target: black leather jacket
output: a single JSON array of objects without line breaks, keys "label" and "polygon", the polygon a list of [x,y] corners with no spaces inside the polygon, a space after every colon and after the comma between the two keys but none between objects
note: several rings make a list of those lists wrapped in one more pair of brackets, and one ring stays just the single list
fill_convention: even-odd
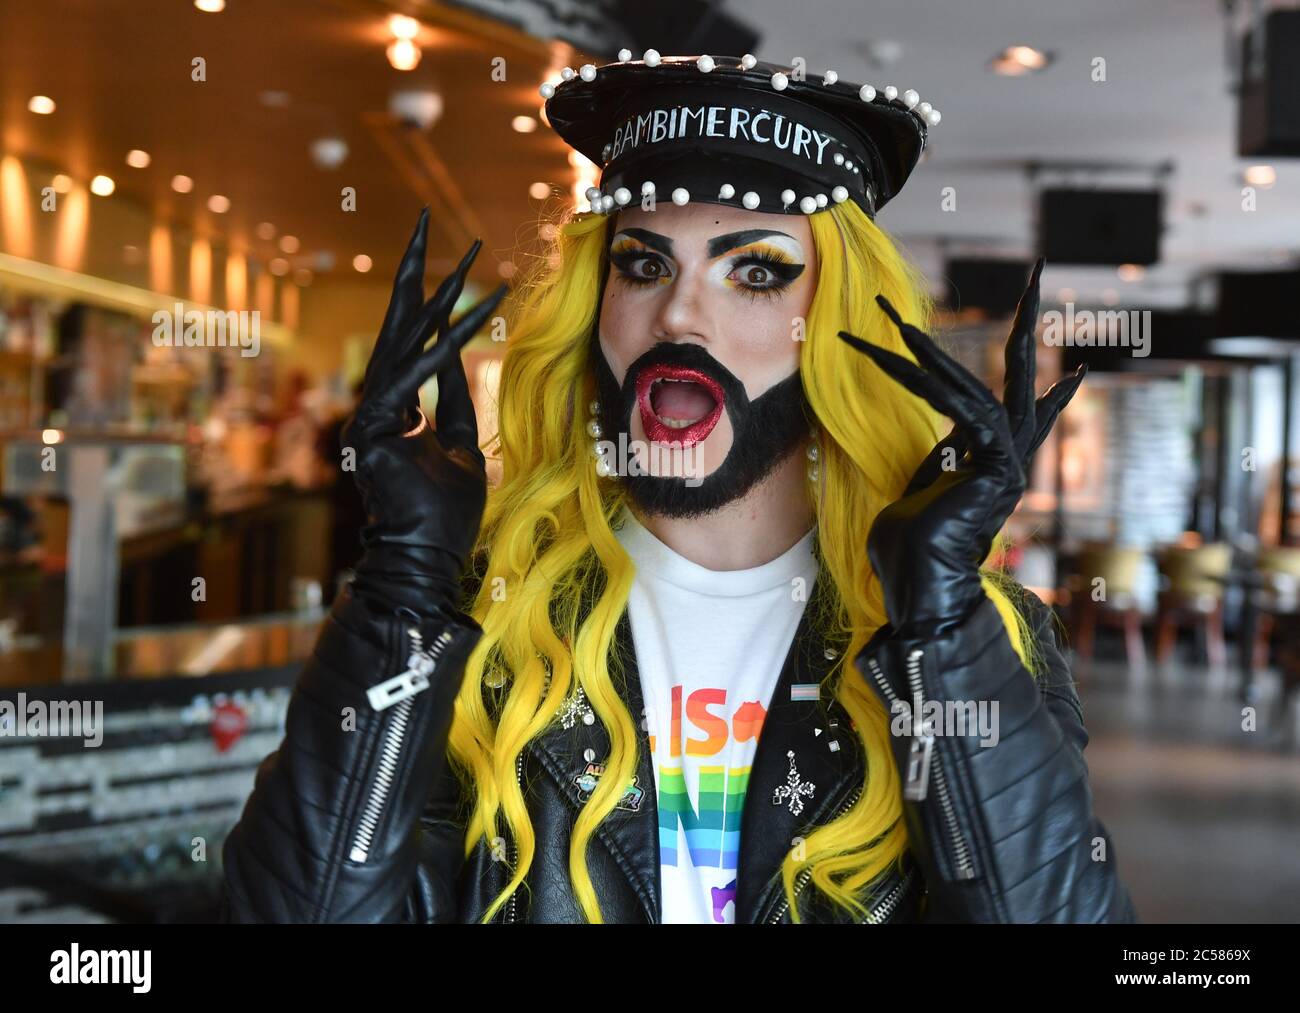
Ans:
[{"label": "black leather jacket", "polygon": [[[452,708],[467,657],[483,631],[464,613],[421,624],[387,614],[349,591],[336,604],[289,705],[285,741],[259,768],[255,789],[224,847],[225,920],[247,922],[477,922],[506,883],[516,852],[511,841],[479,842],[465,859],[463,798],[444,755]],[[911,857],[872,897],[867,922],[1099,922],[1136,920],[1106,832],[1096,818],[1082,752],[1087,742],[1081,708],[1045,606],[1031,594],[1026,601],[1047,667],[1036,684],[1015,655],[993,603],[987,600],[963,625],[928,643],[900,642],[885,626],[862,651],[844,678],[866,678],[883,699],[997,701],[1001,739],[981,747],[978,734],[934,737],[928,765],[912,766],[927,781],[924,797],[904,801]],[[790,922],[790,912],[777,874],[783,857],[798,837],[836,817],[860,797],[865,769],[846,712],[824,691],[821,701],[791,700],[790,686],[822,681],[844,646],[825,642],[813,627],[808,608],[793,641],[762,729],[744,808],[735,904],[737,922]],[[528,745],[517,767],[537,839],[527,883],[497,915],[497,921],[570,922],[583,920],[568,877],[569,830],[586,797],[574,780],[585,768],[584,752],[604,757],[609,742],[601,724],[577,721],[567,730],[560,723]],[[649,745],[642,731],[637,785],[644,790],[638,810],[616,809],[597,832],[587,855],[605,922],[659,922],[658,825]],[[414,643],[435,660],[428,688],[377,711],[366,692],[405,669]],[[626,678],[621,690],[634,720],[643,708],[626,610],[616,633]],[[799,817],[772,796],[787,778],[790,750],[814,792]],[[849,922],[802,879],[796,883],[801,921]],[[923,756],[923,740],[890,735],[904,782],[912,749]]]}]

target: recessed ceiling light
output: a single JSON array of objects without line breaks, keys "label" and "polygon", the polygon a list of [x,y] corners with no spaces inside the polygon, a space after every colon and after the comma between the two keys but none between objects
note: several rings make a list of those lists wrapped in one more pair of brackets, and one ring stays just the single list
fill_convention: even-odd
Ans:
[{"label": "recessed ceiling light", "polygon": [[65,174],[56,174],[51,181],[51,185],[56,193],[65,194],[71,191],[73,183],[72,178]]},{"label": "recessed ceiling light", "polygon": [[402,71],[411,71],[419,64],[421,57],[420,49],[409,39],[398,38],[387,47],[386,52],[389,61],[393,68]]},{"label": "recessed ceiling light", "polygon": [[126,162],[130,167],[142,169],[147,167],[151,161],[151,156],[145,151],[138,149],[133,149],[126,155]]},{"label": "recessed ceiling light", "polygon": [[113,179],[104,175],[96,175],[92,180],[90,184],[90,189],[93,194],[106,197],[112,194],[115,189],[115,183]]},{"label": "recessed ceiling light", "polygon": [[1015,45],[1003,50],[992,59],[989,66],[997,73],[1004,76],[1019,76],[1040,71],[1046,68],[1052,61],[1052,55],[1027,45]]},{"label": "recessed ceiling light", "polygon": [[388,19],[388,27],[390,32],[395,38],[411,40],[417,36],[421,27],[419,21],[409,16],[394,14]]},{"label": "recessed ceiling light", "polygon": [[276,232],[276,227],[271,223],[267,222],[263,222],[256,225],[255,232],[258,238],[267,241],[274,239]]},{"label": "recessed ceiling light", "polygon": [[209,13],[218,13],[224,10],[225,6],[225,0],[194,0],[194,4],[195,8],[202,12]]},{"label": "recessed ceiling light", "polygon": [[230,199],[224,195],[214,194],[208,199],[207,204],[208,209],[214,213],[219,214],[223,214],[227,212],[231,205]]},{"label": "recessed ceiling light", "polygon": [[273,258],[269,264],[269,269],[274,276],[283,276],[288,273],[290,266],[287,260],[283,258]]},{"label": "recessed ceiling light", "polygon": [[30,98],[28,104],[28,110],[39,115],[48,115],[53,113],[56,108],[56,104],[52,98],[42,95],[35,95]]},{"label": "recessed ceiling light", "polygon": [[370,271],[372,266],[372,259],[368,256],[364,254],[358,254],[352,261],[354,269],[360,273],[366,273]]},{"label": "recessed ceiling light", "polygon": [[282,251],[289,254],[296,253],[301,245],[298,238],[292,235],[285,235],[281,237],[279,244]]},{"label": "recessed ceiling light", "polygon": [[1243,179],[1248,185],[1266,188],[1273,186],[1276,181],[1276,171],[1272,165],[1254,165],[1246,168],[1243,173]]},{"label": "recessed ceiling light", "polygon": [[175,175],[171,181],[171,187],[175,192],[185,194],[191,192],[193,188],[193,181],[190,177],[183,175]]},{"label": "recessed ceiling light", "polygon": [[534,117],[525,115],[518,115],[513,118],[511,122],[512,127],[516,132],[525,133],[529,133],[533,132],[537,129],[538,123]]},{"label": "recessed ceiling light", "polygon": [[551,186],[545,182],[537,181],[529,185],[529,193],[530,197],[539,200],[545,199],[551,195],[553,191]]}]

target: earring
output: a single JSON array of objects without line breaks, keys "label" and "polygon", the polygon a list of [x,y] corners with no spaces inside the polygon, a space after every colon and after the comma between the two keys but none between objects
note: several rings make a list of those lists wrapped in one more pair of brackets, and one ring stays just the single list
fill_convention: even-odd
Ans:
[{"label": "earring", "polygon": [[606,457],[600,445],[603,429],[598,419],[601,408],[598,401],[594,400],[589,403],[589,412],[592,417],[588,422],[586,427],[588,435],[592,438],[591,450],[596,460],[596,472],[601,477],[608,477],[614,474],[614,469]]},{"label": "earring", "polygon": [[806,455],[809,462],[807,470],[807,476],[810,481],[817,482],[819,478],[819,464],[820,450],[815,435],[812,441],[807,448]]}]

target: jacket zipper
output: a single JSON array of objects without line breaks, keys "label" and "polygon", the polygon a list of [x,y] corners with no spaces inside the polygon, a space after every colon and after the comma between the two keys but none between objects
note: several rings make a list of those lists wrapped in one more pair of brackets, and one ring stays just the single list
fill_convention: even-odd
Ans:
[{"label": "jacket zipper", "polygon": [[[516,923],[516,904],[518,887],[512,892],[507,904],[505,923]],[[509,839],[510,868],[512,877],[517,868],[518,860],[517,846],[512,832]],[[517,779],[522,795],[523,791],[523,780],[522,776],[523,760],[523,751],[521,747],[516,763],[516,769]]]},{"label": "jacket zipper", "polygon": [[402,750],[414,703],[414,696],[429,687],[429,677],[434,670],[440,656],[452,639],[451,631],[442,631],[429,650],[425,649],[418,628],[410,627],[407,632],[411,647],[404,672],[368,690],[369,701],[376,713],[396,707],[388,725],[367,803],[362,813],[349,855],[351,861],[362,864],[367,860],[374,835],[384,811],[393,782],[398,773]]},{"label": "jacket zipper", "polygon": [[[855,805],[864,792],[865,785],[859,785],[855,790],[852,796],[839,806],[833,814],[825,822],[832,822]],[[796,903],[800,894],[811,877],[811,869],[803,869],[796,878],[793,895]],[[773,924],[779,923],[789,909],[790,898],[783,898],[768,923]]]},{"label": "jacket zipper", "polygon": [[912,867],[908,872],[890,891],[882,901],[869,911],[862,923],[866,924],[882,924],[890,918],[901,899],[906,893],[916,875],[916,868]]},{"label": "jacket zipper", "polygon": [[[975,872],[969,848],[957,820],[941,762],[934,762],[934,733],[928,726],[921,726],[917,734],[913,734],[904,781],[904,798],[918,802],[927,798],[930,773],[933,769],[936,791],[953,851],[958,879],[974,879]],[[910,652],[907,662],[908,679],[914,702],[924,699],[922,680],[922,650],[918,648]],[[868,657],[868,663],[877,682],[893,704],[898,699],[876,660]]]}]

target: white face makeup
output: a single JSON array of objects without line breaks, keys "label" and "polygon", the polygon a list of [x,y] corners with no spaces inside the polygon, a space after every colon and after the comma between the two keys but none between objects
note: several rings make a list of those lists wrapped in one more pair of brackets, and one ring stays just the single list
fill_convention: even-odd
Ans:
[{"label": "white face makeup", "polygon": [[[659,343],[697,344],[738,378],[751,402],[798,370],[803,320],[810,307],[817,280],[816,255],[810,228],[804,215],[763,214],[725,206],[660,204],[652,213],[635,208],[618,212],[609,251],[610,268],[601,303],[599,345],[616,380],[622,385],[629,365]],[[654,463],[685,453],[683,449],[666,450],[669,440],[682,440],[694,453],[695,472],[707,476],[724,461],[735,437],[726,411],[714,412],[717,390],[679,376],[661,378],[652,384],[649,405],[631,414],[629,438],[636,444],[660,443],[645,465],[651,474],[663,473]]]}]

